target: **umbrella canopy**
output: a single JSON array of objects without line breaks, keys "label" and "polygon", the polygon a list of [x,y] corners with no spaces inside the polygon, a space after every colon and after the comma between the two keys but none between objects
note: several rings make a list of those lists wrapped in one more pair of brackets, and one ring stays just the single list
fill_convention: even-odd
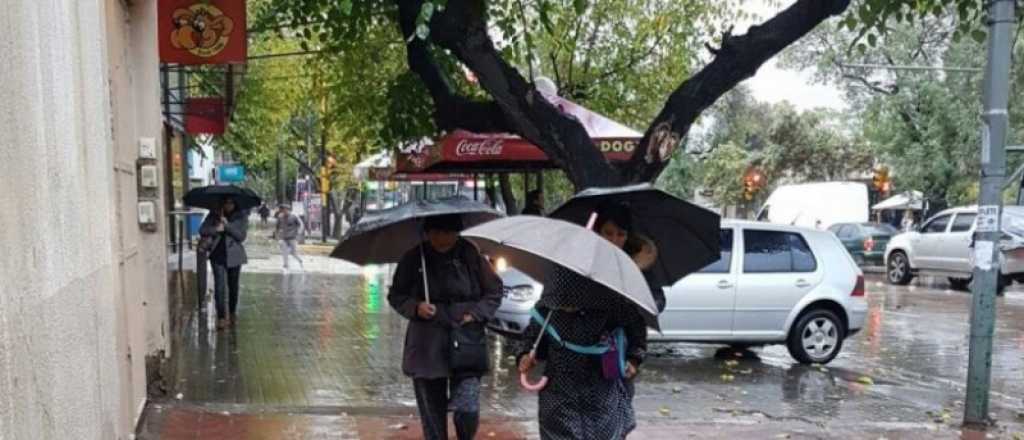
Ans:
[{"label": "umbrella canopy", "polygon": [[246,210],[259,206],[262,202],[261,198],[253,191],[249,189],[230,185],[212,185],[192,189],[185,195],[183,200],[186,205],[196,207],[212,210],[220,209],[225,198],[232,198],[238,210]]},{"label": "umbrella canopy", "polygon": [[397,263],[408,251],[424,240],[421,221],[426,217],[455,214],[460,215],[464,226],[470,227],[504,216],[501,212],[495,210],[484,204],[459,197],[436,200],[417,200],[392,208],[375,212],[365,216],[347,232],[344,238],[331,253],[332,257],[346,260],[360,265]]},{"label": "umbrella canopy", "polygon": [[580,225],[586,224],[593,213],[603,204],[624,203],[628,205],[633,219],[633,233],[650,238],[658,248],[658,258],[651,270],[655,272],[658,279],[669,285],[690,274],[720,259],[720,216],[708,210],[675,197],[648,184],[614,188],[593,188],[581,192],[551,213],[549,217],[561,219]]},{"label": "umbrella canopy", "polygon": [[576,273],[588,279],[637,305],[648,326],[658,329],[657,306],[644,277],[630,256],[600,236],[585,228],[565,221],[533,216],[516,216],[489,222],[464,231],[462,235],[477,245],[485,255],[504,257],[509,264],[538,280],[547,280],[556,265]]},{"label": "umbrella canopy", "polygon": [[922,192],[918,191],[908,191],[889,198],[872,206],[872,210],[878,211],[881,210],[922,210],[924,207],[924,197]]}]

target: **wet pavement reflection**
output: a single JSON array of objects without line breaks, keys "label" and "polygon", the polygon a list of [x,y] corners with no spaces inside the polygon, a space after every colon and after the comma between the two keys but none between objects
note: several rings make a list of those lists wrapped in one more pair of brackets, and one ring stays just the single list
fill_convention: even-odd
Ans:
[{"label": "wet pavement reflection", "polygon": [[[806,366],[795,363],[781,345],[741,353],[715,346],[688,344],[655,344],[638,380],[636,406],[643,424],[654,426],[683,422],[750,424],[770,421],[813,429],[913,429],[960,424],[966,371],[970,294],[950,291],[941,283],[895,288],[873,279],[868,282],[870,309],[865,330],[845,342],[842,354],[828,366]],[[243,274],[239,324],[230,331],[216,331],[210,314],[193,316],[183,334],[176,360],[178,374],[172,395],[180,395],[180,403],[209,408],[335,413],[384,412],[411,414],[416,406],[410,382],[400,371],[405,322],[386,304],[386,274],[369,270],[363,276],[311,274]],[[993,374],[992,413],[1012,431],[1024,413],[1024,292],[1013,290],[1000,300]],[[517,420],[532,420],[536,410],[536,396],[520,389],[508,345],[502,337],[492,338],[494,372],[483,381],[482,407],[485,414]]]}]

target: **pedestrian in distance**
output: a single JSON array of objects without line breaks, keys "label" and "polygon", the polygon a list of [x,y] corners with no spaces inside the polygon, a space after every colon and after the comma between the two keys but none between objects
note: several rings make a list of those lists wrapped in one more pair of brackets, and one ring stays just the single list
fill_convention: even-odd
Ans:
[{"label": "pedestrian in distance", "polygon": [[542,191],[538,189],[539,190],[533,190],[527,193],[524,209],[521,212],[522,215],[527,215],[544,216],[544,195]]},{"label": "pedestrian in distance", "polygon": [[911,210],[906,210],[903,214],[901,225],[902,232],[909,232],[913,230],[915,225],[914,216],[914,212]]},{"label": "pedestrian in distance", "polygon": [[248,211],[237,209],[234,199],[228,197],[222,201],[220,209],[212,210],[206,217],[200,227],[200,234],[208,242],[211,250],[209,259],[213,268],[215,284],[214,284],[217,319],[217,328],[222,329],[237,324],[237,308],[239,296],[239,281],[241,267],[247,263],[247,255],[244,246],[248,228]]},{"label": "pedestrian in distance", "polygon": [[[555,269],[545,285],[545,290],[537,304],[533,320],[524,333],[523,341],[530,343],[537,340],[543,326],[545,333],[533,355],[529,346],[519,348],[518,371],[525,374],[540,361],[545,361],[544,373],[548,380],[538,397],[538,415],[541,440],[607,439],[622,440],[637,427],[632,401],[634,392],[632,380],[638,373],[646,352],[647,338],[646,325],[636,306],[617,295],[604,294],[594,282],[566,269]],[[631,218],[625,205],[600,207],[594,231],[619,248],[625,248],[630,238]],[[623,377],[609,377],[603,373],[602,357],[590,351],[620,330],[625,336],[625,350],[626,366]],[[653,248],[644,251],[644,261],[653,261]],[[537,317],[550,316],[546,327]]]},{"label": "pedestrian in distance", "polygon": [[294,257],[300,263],[300,268],[304,268],[303,261],[298,253],[297,244],[301,234],[303,234],[304,228],[302,220],[296,215],[291,212],[291,207],[287,204],[280,204],[276,216],[276,222],[275,231],[271,238],[278,240],[283,262],[283,271],[289,270],[290,257]]},{"label": "pedestrian in distance", "polygon": [[485,325],[494,315],[502,300],[502,283],[487,261],[472,244],[459,236],[463,221],[457,214],[426,217],[423,224],[427,240],[408,252],[398,263],[388,298],[390,306],[409,321],[405,342],[402,369],[405,375],[412,378],[423,431],[423,438],[427,440],[448,440],[447,412],[451,410],[458,440],[473,440],[479,426],[479,403],[480,381],[487,369],[459,370],[452,368],[456,361],[452,347],[454,335],[468,329],[479,333],[481,343],[485,342]]},{"label": "pedestrian in distance", "polygon": [[261,223],[263,226],[267,226],[269,215],[270,217],[271,212],[270,208],[265,204],[267,203],[262,203],[258,210],[258,213],[261,219]]}]

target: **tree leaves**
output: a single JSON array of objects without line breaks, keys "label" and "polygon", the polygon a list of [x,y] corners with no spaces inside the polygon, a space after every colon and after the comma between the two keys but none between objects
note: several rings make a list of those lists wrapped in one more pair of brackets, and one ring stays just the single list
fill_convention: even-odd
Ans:
[{"label": "tree leaves", "polygon": [[588,0],[573,0],[574,9],[577,15],[583,15],[586,11],[587,6],[588,4]]}]

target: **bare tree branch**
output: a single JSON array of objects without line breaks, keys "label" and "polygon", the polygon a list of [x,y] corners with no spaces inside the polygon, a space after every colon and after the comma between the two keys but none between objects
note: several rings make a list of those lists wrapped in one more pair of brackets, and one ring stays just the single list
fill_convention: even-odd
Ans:
[{"label": "bare tree branch", "polygon": [[698,73],[685,81],[673,92],[665,106],[648,129],[627,168],[625,178],[629,182],[648,182],[656,178],[668,163],[675,150],[683,144],[692,125],[703,111],[740,82],[753,76],[762,64],[805,35],[823,21],[846,10],[851,0],[799,0],[788,8],[763,24],[751,27],[747,34],[725,38],[717,56]]},{"label": "bare tree branch", "polygon": [[[501,108],[506,123],[511,130],[540,148],[560,167],[568,173],[572,182],[578,186],[613,186],[621,183],[621,177],[610,165],[595,145],[580,122],[564,114],[541,95],[531,83],[527,82],[517,70],[503,59],[487,32],[486,3],[481,0],[450,0],[442,13],[435,13],[431,21],[431,40],[452,53],[476,74],[482,86]],[[407,12],[409,2],[401,2],[403,17]]]},{"label": "bare tree branch", "polygon": [[506,132],[510,129],[505,122],[500,108],[495,102],[481,102],[459,95],[432,55],[426,41],[416,35],[416,21],[424,0],[400,0],[399,19],[403,35],[406,40],[407,58],[410,70],[416,73],[429,91],[434,103],[434,120],[439,129],[446,130],[460,128],[476,132]]}]

